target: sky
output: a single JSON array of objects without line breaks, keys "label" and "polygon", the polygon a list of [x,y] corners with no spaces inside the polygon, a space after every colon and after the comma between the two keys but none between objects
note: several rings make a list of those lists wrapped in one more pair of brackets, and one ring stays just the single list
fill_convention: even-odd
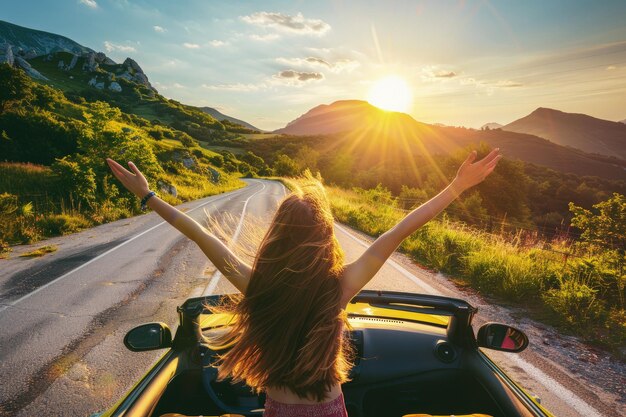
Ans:
[{"label": "sky", "polygon": [[477,128],[488,122],[509,123],[543,106],[615,121],[626,119],[626,1],[531,0],[517,1],[476,0],[296,1],[136,0],[5,1],[0,11],[0,19],[19,25],[63,35],[121,62],[128,56],[136,60],[161,94],[190,105],[209,106],[266,130],[278,129],[315,106],[348,99],[366,100],[378,81],[392,75],[405,81],[413,101],[405,111],[419,121]]}]

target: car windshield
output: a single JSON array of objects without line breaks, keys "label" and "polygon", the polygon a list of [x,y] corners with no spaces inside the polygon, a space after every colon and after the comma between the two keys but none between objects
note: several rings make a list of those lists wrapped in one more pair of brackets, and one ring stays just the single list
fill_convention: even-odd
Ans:
[{"label": "car windshield", "polygon": [[422,307],[410,306],[402,304],[393,304],[386,306],[373,306],[367,303],[349,303],[346,309],[349,316],[365,316],[389,318],[431,324],[443,327],[447,327],[451,316],[431,307]]},{"label": "car windshield", "polygon": [[[431,307],[422,307],[410,306],[402,304],[393,304],[382,306],[365,303],[349,303],[346,309],[348,316],[361,316],[378,317],[430,324],[440,327],[447,327],[450,320],[450,315]],[[202,314],[200,317],[200,324],[202,329],[226,326],[232,323],[234,319],[232,315],[226,314]]]}]

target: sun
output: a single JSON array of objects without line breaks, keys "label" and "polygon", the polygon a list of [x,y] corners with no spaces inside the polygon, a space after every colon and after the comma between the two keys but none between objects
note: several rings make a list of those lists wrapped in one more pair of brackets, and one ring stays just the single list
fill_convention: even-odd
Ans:
[{"label": "sun", "polygon": [[401,78],[397,76],[389,76],[377,81],[372,87],[369,92],[367,101],[371,104],[384,110],[403,112],[408,112],[412,104],[412,96],[409,85]]}]

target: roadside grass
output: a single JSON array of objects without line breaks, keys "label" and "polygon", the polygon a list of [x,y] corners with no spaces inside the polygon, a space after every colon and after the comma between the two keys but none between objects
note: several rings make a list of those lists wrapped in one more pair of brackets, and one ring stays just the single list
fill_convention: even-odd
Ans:
[{"label": "roadside grass", "polygon": [[[504,235],[491,234],[449,219],[444,215],[431,221],[407,238],[399,248],[423,266],[447,274],[455,283],[469,286],[502,302],[521,307],[534,317],[584,339],[604,346],[623,358],[623,349],[626,338],[626,313],[624,306],[626,276],[624,272],[624,253],[584,245],[575,242],[529,239],[520,234]],[[383,190],[344,189],[326,186],[326,191],[336,220],[374,237],[386,232],[408,213],[398,208]],[[297,179],[280,179],[290,190],[298,183]]]},{"label": "roadside grass", "polygon": [[29,252],[24,253],[19,255],[19,257],[41,257],[48,253],[52,253],[57,251],[58,247],[55,245],[46,245]]}]

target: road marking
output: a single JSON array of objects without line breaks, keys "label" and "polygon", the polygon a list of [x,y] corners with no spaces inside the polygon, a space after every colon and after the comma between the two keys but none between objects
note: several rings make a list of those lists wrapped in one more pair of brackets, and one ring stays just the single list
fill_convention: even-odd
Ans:
[{"label": "road marking", "polygon": [[557,381],[533,365],[518,356],[514,354],[507,357],[536,381],[545,387],[559,398],[569,405],[582,416],[589,417],[603,417],[600,413],[575,394],[566,388]]},{"label": "road marking", "polygon": [[[516,364],[535,381],[544,387],[575,410],[582,416],[591,417],[603,417],[600,413],[571,391],[569,390],[554,379],[530,363],[518,356],[514,354],[509,356],[509,359]],[[390,259],[386,261],[403,275],[420,287],[426,290],[427,293],[434,294],[439,293],[434,288],[420,280],[420,279],[394,261]],[[369,245],[358,238],[349,233],[347,229],[335,223],[335,226],[345,234],[364,247],[369,247]]]},{"label": "road marking", "polygon": [[[29,293],[11,302],[0,305],[0,312],[2,312],[8,308],[12,307],[36,294],[44,289],[57,282],[78,271],[92,263],[100,259],[123,246],[151,231],[168,222],[163,221],[152,227],[136,235],[116,246],[82,264],[68,272],[41,286]],[[206,205],[222,199],[232,195],[229,193],[204,203],[188,211],[187,213],[192,212]],[[243,191],[245,187],[243,188],[232,192],[236,193]]]},{"label": "road marking", "polygon": [[[257,194],[265,189],[265,183],[260,181],[262,188],[251,195],[246,199],[244,204],[238,225],[233,236],[232,244],[236,242],[242,229],[243,222],[245,217],[246,208],[251,198]],[[217,269],[212,276],[207,286],[202,293],[202,297],[203,296],[211,295],[215,289],[219,280],[222,276],[222,273]]]},{"label": "road marking", "polygon": [[[415,276],[410,272],[393,260],[389,258],[385,263],[388,264],[397,270],[404,276],[410,280],[421,289],[424,293],[429,294],[438,294],[439,292],[433,287],[429,285]],[[341,226],[337,223],[335,223],[335,227],[339,230],[362,246],[368,248],[370,245],[358,238],[351,234],[348,230]]]}]

